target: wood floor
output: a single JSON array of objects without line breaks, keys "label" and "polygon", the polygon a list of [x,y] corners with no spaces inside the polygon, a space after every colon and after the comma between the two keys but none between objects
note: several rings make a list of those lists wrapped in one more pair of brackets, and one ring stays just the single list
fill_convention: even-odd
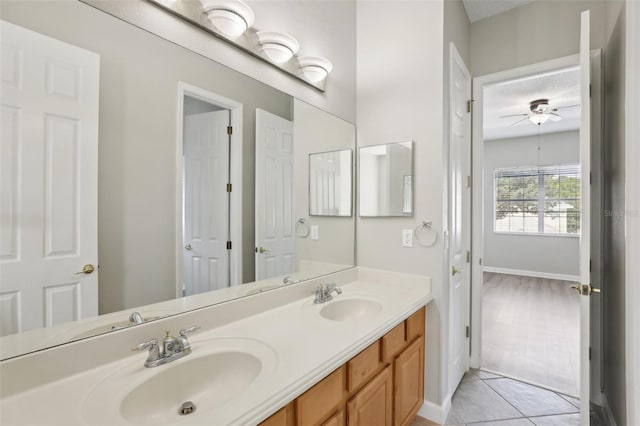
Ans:
[{"label": "wood floor", "polygon": [[580,309],[578,293],[569,287],[574,283],[564,281],[490,273],[484,273],[482,317],[482,368],[556,390],[568,395],[579,396],[579,331]]}]

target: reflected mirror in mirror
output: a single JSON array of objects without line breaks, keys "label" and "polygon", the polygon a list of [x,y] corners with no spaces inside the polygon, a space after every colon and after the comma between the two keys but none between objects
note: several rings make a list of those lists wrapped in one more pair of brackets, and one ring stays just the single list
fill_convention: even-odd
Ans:
[{"label": "reflected mirror in mirror", "polygon": [[[265,291],[354,266],[354,219],[309,222],[320,230],[318,241],[296,235],[296,222],[308,214],[308,157],[310,152],[354,149],[355,126],[264,84],[81,2],[45,1],[5,2],[2,6],[2,97],[1,184],[2,220],[0,270],[0,359],[5,359],[44,348]],[[40,87],[38,94],[23,100],[22,88]]]},{"label": "reflected mirror in mirror", "polygon": [[352,184],[352,150],[341,150],[309,154],[309,215],[314,216],[351,216]]},{"label": "reflected mirror in mirror", "polygon": [[380,145],[361,147],[359,151],[359,214],[363,217],[398,216],[409,216],[413,215],[412,166],[413,162],[412,155],[413,141],[407,141]]}]

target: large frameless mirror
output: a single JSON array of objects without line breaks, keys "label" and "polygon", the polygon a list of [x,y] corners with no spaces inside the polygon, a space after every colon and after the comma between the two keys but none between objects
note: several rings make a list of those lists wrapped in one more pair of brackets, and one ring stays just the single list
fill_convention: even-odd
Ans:
[{"label": "large frameless mirror", "polygon": [[407,141],[371,146],[361,147],[359,151],[359,216],[364,217],[401,216],[413,216],[413,141]]}]

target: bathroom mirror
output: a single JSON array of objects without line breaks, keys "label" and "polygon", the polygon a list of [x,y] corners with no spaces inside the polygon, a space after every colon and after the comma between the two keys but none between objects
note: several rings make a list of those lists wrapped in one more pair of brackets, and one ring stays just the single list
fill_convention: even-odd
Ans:
[{"label": "bathroom mirror", "polygon": [[359,152],[359,216],[364,217],[401,216],[412,216],[413,212],[412,168],[413,160],[412,150],[413,146],[413,141],[406,141],[372,146],[360,147]]},{"label": "bathroom mirror", "polygon": [[[354,266],[355,223],[352,217],[308,218],[308,160],[310,152],[355,149],[354,125],[80,1],[3,2],[0,18],[3,22],[2,73],[3,94],[2,173],[2,246],[0,290],[0,359],[4,359],[133,325],[129,315],[136,310],[147,321],[262,292]],[[95,121],[52,112],[47,117],[47,155],[36,152],[30,138],[19,138],[20,119],[6,85],[17,80],[32,56],[49,62],[51,93],[60,102],[76,103],[67,114],[95,113]],[[57,177],[58,194],[70,203],[54,201],[47,204],[21,204],[16,183],[44,182],[50,176]],[[296,232],[296,223],[302,219],[319,230],[317,240]],[[32,180],[20,162],[32,156],[41,160]],[[4,21],[26,30],[7,44]],[[34,43],[54,43],[31,52],[20,44],[27,33]],[[94,228],[94,241],[79,238],[85,234],[80,215]],[[29,208],[52,214],[40,221],[26,214]],[[46,267],[58,260],[65,260],[56,277]],[[95,151],[86,144],[85,132],[95,131]],[[83,153],[92,152],[94,167],[83,167]],[[27,256],[28,236],[36,236],[35,250]],[[80,66],[75,63],[76,54],[89,61]],[[82,194],[89,199],[89,210],[80,203]],[[18,259],[38,260],[20,267]]]},{"label": "bathroom mirror", "polygon": [[314,216],[351,216],[352,186],[352,150],[343,150],[309,154],[309,215]]}]

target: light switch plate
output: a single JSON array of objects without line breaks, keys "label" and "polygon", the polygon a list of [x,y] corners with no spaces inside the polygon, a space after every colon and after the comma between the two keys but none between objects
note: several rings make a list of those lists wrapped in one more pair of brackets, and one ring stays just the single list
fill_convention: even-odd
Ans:
[{"label": "light switch plate", "polygon": [[319,238],[319,232],[318,227],[317,225],[313,225],[312,224],[310,233],[311,235],[311,239],[314,240],[318,240]]},{"label": "light switch plate", "polygon": [[413,247],[413,231],[410,229],[403,229],[402,232],[402,246],[405,247]]}]

